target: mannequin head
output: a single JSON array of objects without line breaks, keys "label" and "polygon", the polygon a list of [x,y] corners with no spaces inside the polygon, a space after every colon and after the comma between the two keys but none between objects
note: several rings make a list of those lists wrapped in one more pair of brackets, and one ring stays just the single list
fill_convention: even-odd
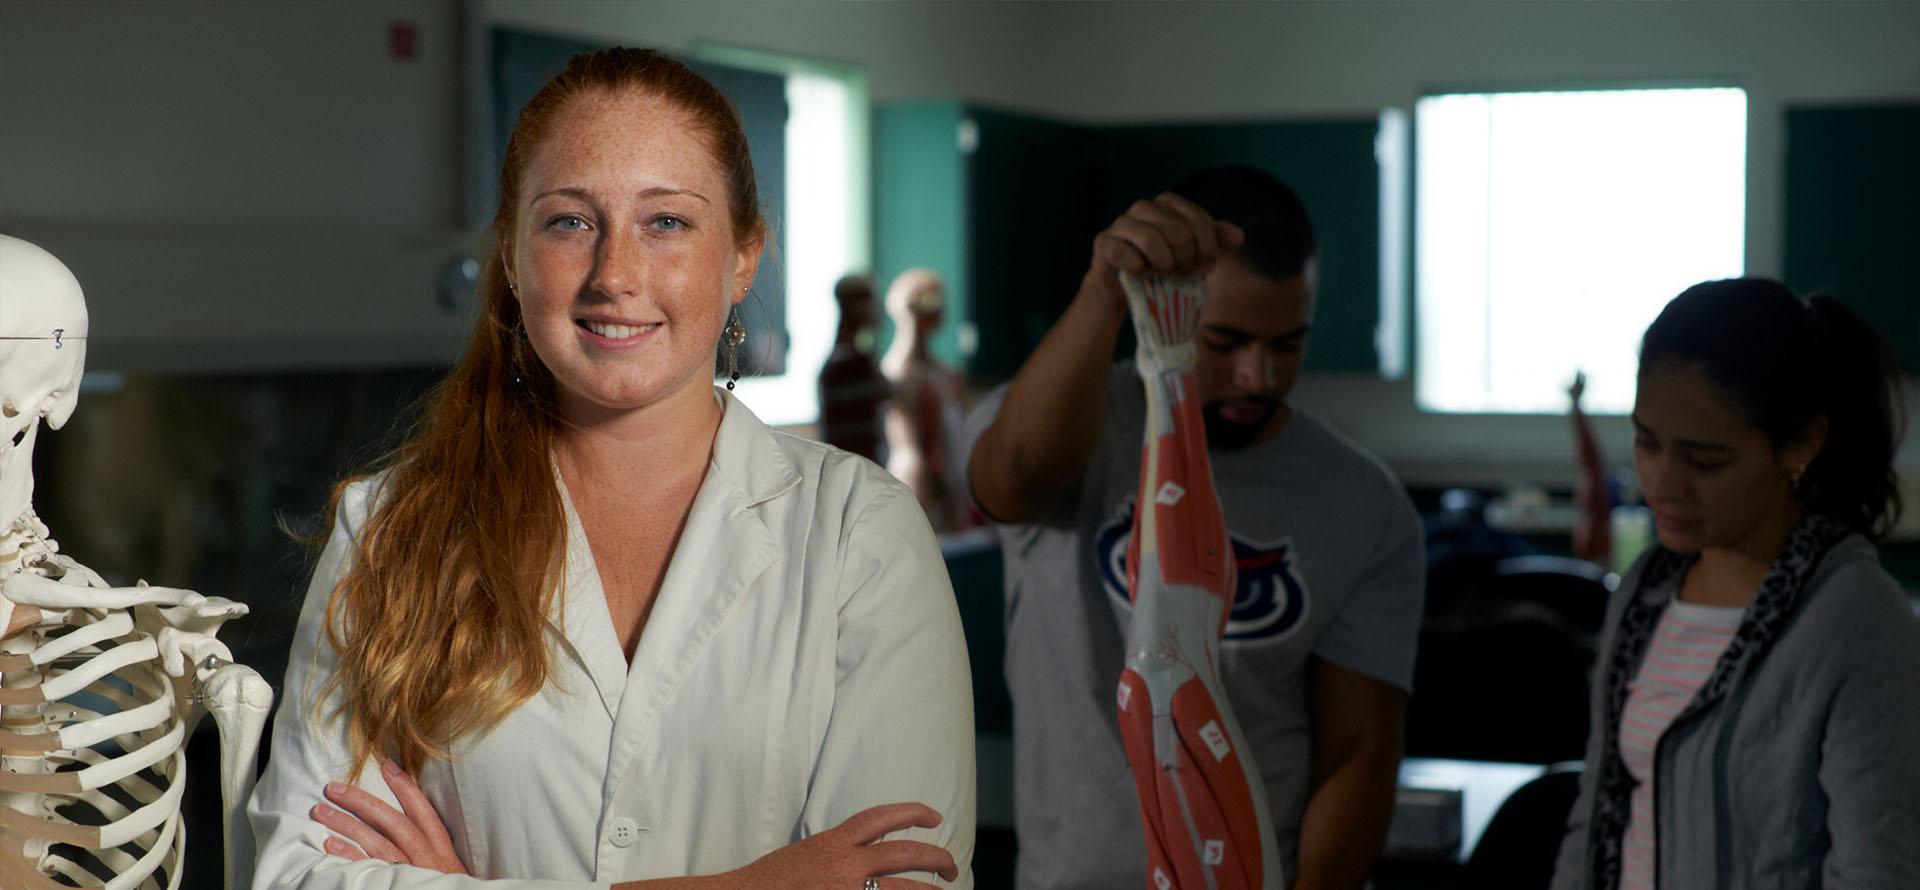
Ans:
[{"label": "mannequin head", "polygon": [[893,280],[888,290],[885,302],[887,311],[897,327],[897,336],[904,334],[931,335],[940,325],[943,317],[944,301],[944,288],[938,273],[926,268],[914,268],[903,272]]},{"label": "mannequin head", "polygon": [[41,419],[55,430],[63,426],[75,408],[84,362],[89,320],[79,283],[65,265],[46,251],[26,241],[0,233],[0,531],[30,507],[32,491],[32,452]]},{"label": "mannequin head", "polygon": [[872,282],[866,275],[848,274],[839,279],[834,286],[834,294],[840,315],[840,326],[843,332],[868,332],[877,325]]}]

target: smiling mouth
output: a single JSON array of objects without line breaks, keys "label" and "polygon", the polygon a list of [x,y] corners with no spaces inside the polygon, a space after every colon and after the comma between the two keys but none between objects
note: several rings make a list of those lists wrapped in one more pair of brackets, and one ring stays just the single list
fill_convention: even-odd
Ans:
[{"label": "smiling mouth", "polygon": [[581,328],[606,339],[617,340],[631,339],[656,330],[660,325],[656,323],[635,325],[608,323],[585,320],[579,320],[575,323]]}]

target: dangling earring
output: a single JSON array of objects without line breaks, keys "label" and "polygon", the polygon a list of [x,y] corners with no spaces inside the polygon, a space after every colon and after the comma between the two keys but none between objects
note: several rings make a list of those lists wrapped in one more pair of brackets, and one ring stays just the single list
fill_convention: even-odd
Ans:
[{"label": "dangling earring", "polygon": [[526,331],[520,322],[516,321],[510,335],[512,340],[511,357],[513,380],[514,384],[523,384],[525,375],[524,351],[527,340]]},{"label": "dangling earring", "polygon": [[1802,482],[1806,467],[1802,466],[1789,470],[1790,489],[1797,497],[1800,493]]},{"label": "dangling earring", "polygon": [[723,340],[726,347],[727,380],[726,389],[730,392],[734,390],[739,377],[738,356],[739,348],[747,339],[747,332],[739,317],[739,312],[736,306],[729,309],[728,322],[724,329]]}]

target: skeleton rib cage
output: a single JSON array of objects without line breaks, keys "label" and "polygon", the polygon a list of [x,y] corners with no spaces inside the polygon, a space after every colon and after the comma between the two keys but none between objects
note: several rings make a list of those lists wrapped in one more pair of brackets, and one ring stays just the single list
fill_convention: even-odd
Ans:
[{"label": "skeleton rib cage", "polygon": [[182,590],[149,587],[109,588],[96,574],[61,554],[31,513],[9,535],[0,562],[19,562],[4,572],[5,613],[24,606],[40,612],[36,624],[0,642],[0,884],[11,890],[47,890],[70,887],[115,890],[172,890],[180,885],[184,840],[179,807],[185,778],[185,740],[202,711],[195,674],[208,674],[231,655],[213,636],[221,622],[245,612],[244,606]]}]

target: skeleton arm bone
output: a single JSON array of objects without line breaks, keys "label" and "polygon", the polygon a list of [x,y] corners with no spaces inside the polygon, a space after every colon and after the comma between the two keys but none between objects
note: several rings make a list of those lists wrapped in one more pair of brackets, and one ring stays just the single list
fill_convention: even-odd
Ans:
[{"label": "skeleton arm bone", "polygon": [[244,890],[250,881],[254,856],[252,832],[245,811],[255,783],[258,747],[273,700],[273,690],[257,672],[241,664],[227,664],[214,670],[200,686],[201,697],[216,723],[221,741],[222,825],[227,851],[226,890]]},{"label": "skeleton arm bone", "polygon": [[189,590],[148,586],[143,583],[132,587],[85,586],[58,581],[28,573],[9,576],[0,586],[0,595],[16,604],[34,605],[46,610],[69,609],[114,610],[146,606],[180,608],[184,611],[169,612],[169,624],[191,630],[204,630],[203,622],[212,621],[215,628],[220,621],[246,614],[247,606],[216,597],[206,597]]}]

